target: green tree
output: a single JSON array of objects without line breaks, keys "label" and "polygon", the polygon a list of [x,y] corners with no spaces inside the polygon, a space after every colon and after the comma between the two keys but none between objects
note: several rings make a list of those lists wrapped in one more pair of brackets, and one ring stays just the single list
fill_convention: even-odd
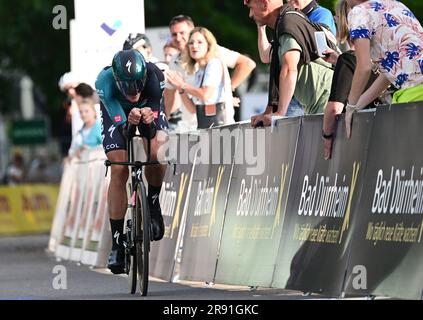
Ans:
[{"label": "green tree", "polygon": [[69,70],[70,55],[69,30],[54,30],[52,23],[55,16],[52,12],[55,5],[62,5],[66,7],[68,20],[73,18],[74,11],[73,6],[73,0],[27,0],[23,1],[0,1],[0,20],[2,24],[0,31],[0,89],[2,93],[0,100],[0,109],[2,114],[12,113],[20,107],[18,84],[19,78],[25,74],[30,76],[34,81],[37,104],[45,114],[51,115],[54,119],[58,114],[61,103],[61,96],[57,85],[59,77],[65,72]]}]

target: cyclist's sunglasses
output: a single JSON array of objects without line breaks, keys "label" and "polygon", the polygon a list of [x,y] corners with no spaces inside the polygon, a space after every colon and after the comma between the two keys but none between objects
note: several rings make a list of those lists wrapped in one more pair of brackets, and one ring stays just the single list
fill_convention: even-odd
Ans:
[{"label": "cyclist's sunglasses", "polygon": [[128,97],[129,96],[135,96],[140,93],[141,93],[144,88],[145,84],[145,83],[141,78],[140,80],[128,81],[117,81],[117,85],[122,94]]}]

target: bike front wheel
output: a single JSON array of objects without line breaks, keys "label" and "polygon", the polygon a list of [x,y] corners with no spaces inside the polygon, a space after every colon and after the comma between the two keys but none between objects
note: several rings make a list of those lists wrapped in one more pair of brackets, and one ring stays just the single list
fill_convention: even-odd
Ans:
[{"label": "bike front wheel", "polygon": [[146,296],[148,292],[149,268],[150,237],[150,214],[148,205],[146,192],[144,184],[140,183],[137,188],[136,203],[135,211],[136,215],[136,240],[135,244],[137,261],[138,276],[141,296]]}]

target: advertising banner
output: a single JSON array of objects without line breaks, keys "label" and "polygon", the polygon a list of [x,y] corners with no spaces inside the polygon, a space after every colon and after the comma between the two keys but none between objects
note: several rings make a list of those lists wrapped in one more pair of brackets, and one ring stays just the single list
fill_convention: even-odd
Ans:
[{"label": "advertising banner", "polygon": [[229,126],[201,131],[191,189],[188,207],[180,269],[180,279],[210,282],[214,281],[219,247],[229,189],[231,188],[231,177],[234,155],[241,130],[237,124]]},{"label": "advertising banner", "polygon": [[51,228],[48,249],[51,252],[55,252],[59,240],[62,236],[63,226],[66,220],[66,215],[68,211],[68,207],[70,204],[70,198],[72,183],[74,175],[73,168],[70,162],[65,162],[64,165],[59,194],[57,200],[53,223]]},{"label": "advertising banner", "polygon": [[55,185],[24,185],[13,187],[0,187],[0,236],[11,235],[19,235],[33,233],[40,233],[49,232],[51,228],[54,216],[54,212],[59,191],[59,187]]},{"label": "advertising banner", "polygon": [[281,233],[293,164],[301,118],[279,120],[274,128],[254,129],[248,124],[242,126],[238,147],[235,153],[235,159],[223,230],[222,242],[219,254],[215,283],[221,283],[260,286],[270,286],[274,270]]},{"label": "advertising banner", "polygon": [[171,281],[174,270],[176,256],[179,237],[183,226],[183,215],[189,194],[189,186],[191,179],[193,164],[188,161],[181,161],[180,157],[174,154],[174,152],[188,152],[194,144],[190,142],[188,134],[172,134],[170,138],[169,160],[177,165],[169,165],[167,168],[160,196],[160,201],[165,227],[165,231],[164,238],[158,242],[153,242],[151,246],[150,257],[150,274],[156,277],[167,281]]},{"label": "advertising banner", "polygon": [[346,137],[344,120],[338,122],[331,160],[324,160],[323,152],[324,148],[324,142],[321,136],[323,121],[323,116],[309,116],[303,118],[300,132],[292,178],[289,193],[288,202],[272,286],[308,292],[313,292],[340,297],[349,253],[349,247],[351,240],[351,228],[354,218],[353,213],[358,201],[364,179],[364,170],[367,154],[367,147],[372,127],[373,111],[354,115],[354,132],[350,141]]},{"label": "advertising banner", "polygon": [[144,33],[145,28],[144,23],[144,0],[123,0],[119,1],[109,0],[75,0],[75,20],[71,21],[71,70],[82,81],[94,86],[95,81],[100,71],[105,67],[111,64],[113,56],[117,51],[122,50],[124,41],[131,32],[137,32]]},{"label": "advertising banner", "polygon": [[107,263],[107,259],[112,245],[112,241],[110,227],[107,202],[108,194],[108,190],[110,179],[110,170],[106,178],[105,175],[106,169],[104,165],[100,175],[98,199],[98,204],[94,213],[94,206],[93,209],[94,215],[92,218],[92,222],[89,224],[86,236],[88,241],[84,248],[81,261],[82,263],[98,267],[105,267]]},{"label": "advertising banner", "polygon": [[357,221],[352,239],[351,256],[348,266],[346,289],[346,295],[365,295],[370,294],[413,299],[421,299],[423,287],[423,157],[422,145],[423,127],[423,107],[421,103],[379,108],[376,113],[373,132],[371,137],[365,183],[359,206],[354,211]]},{"label": "advertising banner", "polygon": [[81,261],[82,256],[82,252],[88,244],[90,236],[89,232],[92,228],[93,218],[97,210],[101,180],[105,180],[105,170],[104,161],[106,158],[102,146],[97,149],[89,151],[88,160],[87,166],[88,166],[86,179],[88,181],[84,195],[84,204],[82,211],[81,218],[78,225],[77,238],[73,250],[71,259],[75,261]]},{"label": "advertising banner", "polygon": [[67,260],[70,259],[71,251],[76,240],[78,226],[81,216],[84,203],[84,198],[87,182],[86,178],[88,167],[86,163],[88,155],[85,152],[80,160],[73,160],[72,166],[75,166],[75,177],[72,184],[70,200],[69,211],[66,216],[66,220],[61,233],[62,235],[55,253],[57,257]]}]

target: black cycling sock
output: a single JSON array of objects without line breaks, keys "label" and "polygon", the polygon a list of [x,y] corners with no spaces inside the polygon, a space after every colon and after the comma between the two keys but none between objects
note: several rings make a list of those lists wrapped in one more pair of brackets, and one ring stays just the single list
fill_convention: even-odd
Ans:
[{"label": "black cycling sock", "polygon": [[124,219],[120,220],[114,220],[110,219],[110,222],[112,234],[112,245],[113,249],[119,249],[117,248],[123,247],[123,233],[124,223]]},{"label": "black cycling sock", "polygon": [[153,185],[149,184],[148,189],[148,197],[149,205],[155,207],[156,209],[160,209],[159,197],[160,195],[161,190],[161,186],[159,187],[151,186]]}]

